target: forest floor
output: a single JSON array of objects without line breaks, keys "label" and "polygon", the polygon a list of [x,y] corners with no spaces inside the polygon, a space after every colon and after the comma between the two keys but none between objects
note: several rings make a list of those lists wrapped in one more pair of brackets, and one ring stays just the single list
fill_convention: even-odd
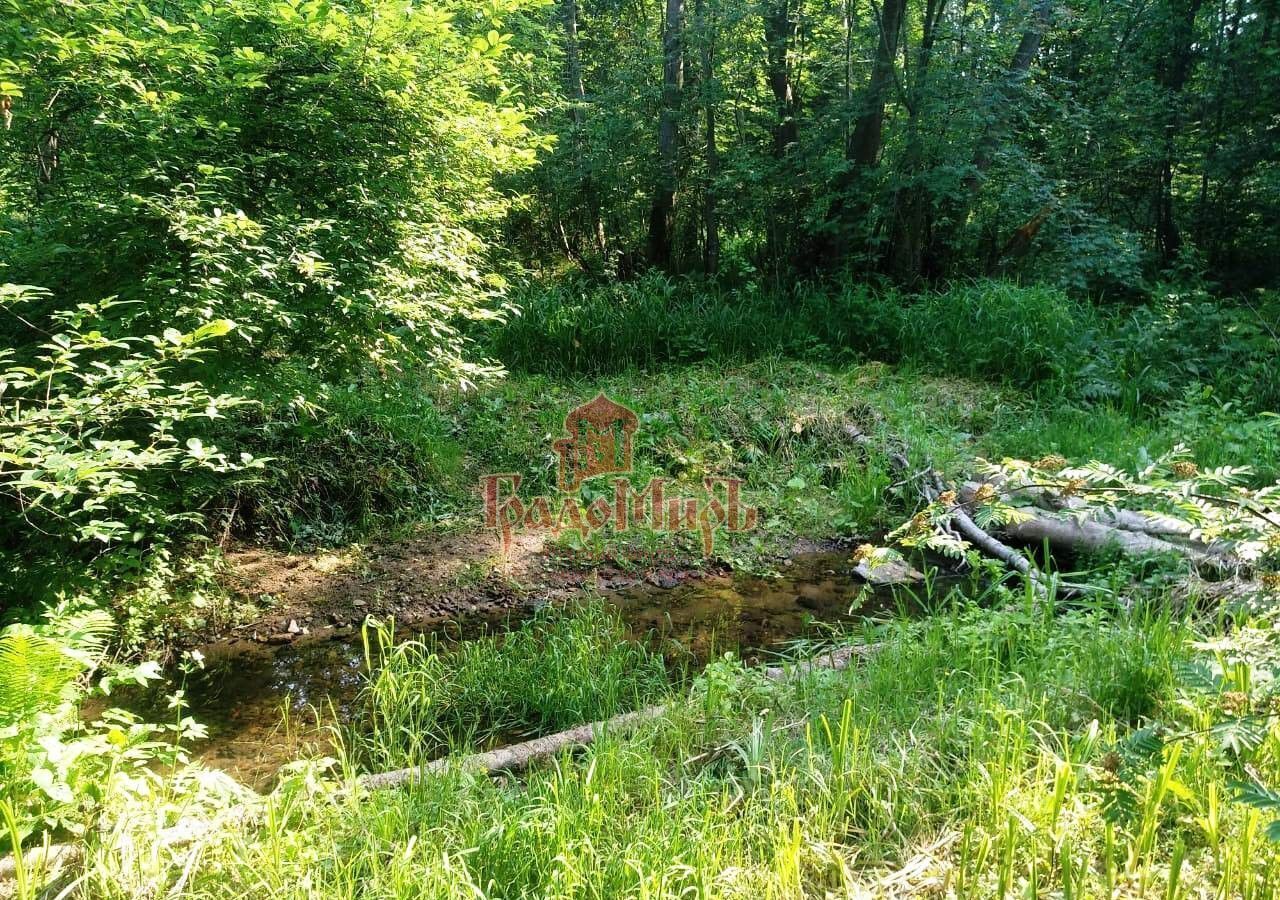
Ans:
[{"label": "forest floor", "polygon": [[227,555],[226,586],[230,591],[268,610],[261,616],[235,626],[233,635],[271,643],[286,643],[302,635],[359,627],[366,617],[391,618],[410,628],[429,629],[449,621],[472,617],[484,618],[535,604],[563,601],[586,590],[612,590],[644,583],[667,589],[695,578],[727,571],[722,563],[689,558],[653,566],[648,560],[622,558],[583,562],[541,535],[519,535],[505,553],[495,533],[475,530],[460,533],[431,534],[359,545],[336,551],[291,552],[259,548],[235,550]]},{"label": "forest floor", "polygon": [[[224,582],[239,613],[187,638],[189,643],[202,643],[223,634],[282,644],[306,633],[357,625],[370,614],[424,627],[467,615],[487,615],[547,599],[562,599],[587,588],[612,589],[642,580],[666,588],[706,573],[774,571],[788,556],[870,537],[897,523],[898,514],[917,502],[895,479],[880,449],[903,449],[917,465],[931,464],[952,475],[972,471],[976,458],[1085,452],[1124,466],[1171,447],[1175,437],[1168,431],[1113,410],[1078,411],[1007,388],[870,364],[831,366],[777,359],[730,366],[705,364],[591,380],[514,375],[464,396],[440,400],[436,411],[447,424],[433,452],[455,460],[438,520],[408,524],[335,547],[282,549],[242,545],[227,552]],[[555,441],[565,415],[599,390],[630,407],[640,416],[631,482],[638,487],[660,476],[688,494],[706,477],[741,478],[746,500],[760,509],[758,528],[749,533],[721,535],[710,559],[689,536],[638,530],[624,536],[606,530],[583,541],[575,535],[517,531],[505,554],[496,530],[484,528],[479,478],[492,471],[522,474],[521,495],[555,494]],[[873,439],[872,449],[851,446],[841,429],[848,423]]]},{"label": "forest floor", "polygon": [[[1208,616],[1149,586],[1150,566],[1102,559],[1092,569],[1125,595],[1039,602],[1027,583],[997,584],[978,573],[948,582],[930,576],[885,604],[845,607],[827,619],[817,641],[876,647],[855,666],[775,683],[747,655],[717,650],[691,669],[671,666],[663,646],[637,639],[607,594],[638,581],[671,598],[674,586],[709,572],[778,572],[798,549],[845,546],[896,525],[919,501],[884,458],[890,448],[956,477],[986,458],[1054,453],[1131,467],[1183,440],[1212,459],[1215,435],[1098,407],[1083,409],[1010,389],[871,364],[837,366],[766,359],[741,366],[700,365],[593,380],[517,376],[449,401],[433,398],[432,452],[452,462],[429,525],[412,521],[337,548],[233,549],[226,578],[248,612],[235,634],[278,643],[345,627],[370,615],[426,623],[556,598],[506,633],[395,644],[389,626],[372,624],[343,644],[333,675],[349,694],[343,712],[308,694],[305,723],[288,703],[252,733],[254,742],[303,747],[258,796],[206,769],[133,780],[103,815],[116,828],[89,829],[77,844],[79,889],[87,896],[258,897],[958,897],[1274,897],[1280,887],[1280,844],[1265,839],[1280,772],[1273,614],[1250,609]],[[697,539],[645,532],[547,540],[520,534],[506,559],[482,523],[478,479],[488,472],[524,472],[527,494],[555,491],[555,441],[566,413],[600,390],[638,413],[633,479],[661,476],[688,490],[710,477],[742,477],[761,526],[718,544],[712,561],[699,561]],[[366,791],[359,776],[470,753],[646,708],[662,708],[632,734],[614,734],[521,773],[491,776],[454,767],[392,790]],[[177,822],[233,822],[192,843],[167,843]],[[781,596],[791,614],[803,606],[800,588]],[[300,646],[257,648],[260,654],[303,652]],[[323,742],[291,745],[307,727]],[[860,593],[840,571],[840,597]],[[807,634],[789,653],[814,652]],[[847,441],[850,424],[870,443]]]}]

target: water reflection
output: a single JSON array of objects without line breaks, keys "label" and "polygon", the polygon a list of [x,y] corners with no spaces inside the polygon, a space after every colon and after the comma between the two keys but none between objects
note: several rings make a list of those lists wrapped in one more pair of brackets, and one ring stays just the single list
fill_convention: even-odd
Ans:
[{"label": "water reflection", "polygon": [[[195,755],[209,765],[229,771],[247,783],[265,787],[281,764],[308,750],[321,750],[329,744],[323,724],[344,721],[351,713],[366,669],[360,634],[348,632],[320,637],[310,636],[280,647],[242,641],[204,647],[205,666],[182,679],[189,714],[208,727],[209,738],[193,748]],[[749,657],[821,631],[821,624],[853,619],[894,603],[892,593],[881,588],[874,593],[852,572],[847,553],[822,553],[799,556],[776,579],[737,575],[714,576],[664,589],[642,581],[604,593],[607,600],[616,604],[636,639],[653,639],[666,652],[698,663],[729,648]],[[475,619],[437,629],[439,635],[460,640],[510,623],[510,616]],[[145,716],[162,719],[172,716],[162,692],[126,698],[126,705]]]}]

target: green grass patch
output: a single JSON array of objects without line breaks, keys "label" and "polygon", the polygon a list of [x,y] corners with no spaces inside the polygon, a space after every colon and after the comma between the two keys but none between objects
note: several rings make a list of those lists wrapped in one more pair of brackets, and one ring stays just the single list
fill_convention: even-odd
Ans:
[{"label": "green grass patch", "polygon": [[545,606],[516,629],[448,645],[435,637],[395,644],[392,626],[365,626],[365,649],[370,675],[361,699],[361,714],[346,739],[363,768],[376,771],[416,765],[451,749],[474,748],[504,737],[509,743],[529,734],[552,732],[640,707],[666,695],[669,685],[663,660],[629,638],[616,610],[599,600],[589,598],[568,608]]},{"label": "green grass patch", "polygon": [[[630,737],[615,736],[536,768],[519,781],[454,772],[424,779],[402,790],[358,796],[334,790],[305,769],[286,780],[269,800],[266,824],[229,836],[197,857],[179,894],[211,898],[259,895],[278,897],[769,897],[875,895],[891,877],[909,894],[937,890],[959,898],[1043,896],[1271,896],[1280,880],[1280,850],[1262,834],[1269,818],[1232,798],[1244,771],[1268,784],[1280,777],[1280,733],[1270,719],[1244,751],[1231,749],[1214,723],[1232,681],[1205,694],[1188,687],[1185,674],[1207,653],[1194,642],[1207,636],[1162,613],[1018,607],[995,611],[961,601],[924,621],[893,620],[858,636],[882,646],[862,667],[776,684],[729,658],[712,664],[697,682],[689,701]],[[177,880],[180,865],[91,847],[88,888],[102,897],[127,896],[141,876],[165,888]],[[497,673],[486,704],[524,704],[531,688],[504,677],[503,653],[526,656],[515,646],[484,651]],[[1245,646],[1270,630],[1263,622]],[[1162,723],[1162,739],[1146,726]]]}]

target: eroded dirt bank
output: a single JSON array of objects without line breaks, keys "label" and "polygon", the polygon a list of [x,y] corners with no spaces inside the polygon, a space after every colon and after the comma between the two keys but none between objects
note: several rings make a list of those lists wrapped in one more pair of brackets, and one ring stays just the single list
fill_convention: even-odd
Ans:
[{"label": "eroded dirt bank", "polygon": [[[643,584],[670,589],[694,579],[729,573],[725,563],[666,554],[633,553],[624,559],[593,556],[556,547],[540,536],[518,535],[509,554],[503,554],[493,534],[474,532],[414,537],[345,550],[298,553],[245,548],[229,553],[227,585],[232,592],[265,611],[259,616],[221,635],[207,635],[207,640],[243,640],[281,644],[332,631],[359,627],[368,617],[391,618],[410,627],[429,628],[462,618],[498,616],[534,604],[559,601],[584,589],[610,591]],[[794,554],[837,548],[835,543],[796,542]]]}]

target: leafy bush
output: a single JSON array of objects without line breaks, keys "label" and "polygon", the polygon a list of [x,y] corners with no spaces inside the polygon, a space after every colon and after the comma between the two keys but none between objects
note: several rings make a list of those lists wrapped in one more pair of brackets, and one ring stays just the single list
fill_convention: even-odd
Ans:
[{"label": "leafy bush", "polygon": [[1112,321],[1080,368],[1078,389],[1085,398],[1115,400],[1134,411],[1180,400],[1192,385],[1212,385],[1221,401],[1236,401],[1244,414],[1280,409],[1280,368],[1274,364],[1280,348],[1280,296],[1261,292],[1234,302],[1214,299],[1201,289],[1182,290],[1167,286],[1157,290],[1151,302],[1133,309]]},{"label": "leafy bush", "polygon": [[239,323],[223,364],[261,373],[288,354],[324,372],[415,354],[442,373],[466,378],[484,369],[465,359],[459,319],[492,314],[491,301],[501,286],[475,228],[502,215],[507,202],[491,185],[493,175],[529,164],[535,147],[515,91],[506,90],[501,64],[512,37],[496,30],[521,1],[490,3],[481,17],[464,8],[331,0],[231,0],[227,2],[107,0],[33,0],[0,24],[0,66],[12,104],[10,128],[0,132],[0,233],[6,234],[8,279],[42,283],[56,292],[29,317],[42,327],[59,309],[111,295],[140,304],[123,308],[108,336],[194,330],[220,318]]},{"label": "leafy bush", "polygon": [[[66,581],[70,562],[93,563],[99,576],[135,565],[140,556],[196,527],[199,520],[190,482],[199,472],[225,474],[262,463],[246,456],[234,461],[201,439],[194,424],[216,419],[245,401],[225,394],[214,395],[191,378],[210,342],[233,331],[233,323],[219,319],[186,333],[173,329],[139,338],[107,338],[102,331],[102,318],[121,304],[106,301],[56,313],[51,320],[57,330],[33,352],[0,351],[0,530],[0,556],[5,574],[2,601],[7,606],[36,597],[44,580]],[[9,310],[45,296],[39,289],[5,284],[0,287],[0,305]]]},{"label": "leafy bush", "polygon": [[[63,606],[52,611],[41,625],[13,625],[0,631],[0,799],[11,819],[7,828],[0,827],[0,852],[20,846],[35,832],[83,834],[115,785],[118,776],[128,781],[153,759],[181,757],[177,744],[156,742],[156,732],[167,730],[178,736],[198,736],[202,731],[187,718],[163,729],[138,722],[136,718],[119,710],[108,710],[92,725],[80,718],[80,704],[87,694],[87,677],[103,663],[114,625],[103,612],[73,612]],[[153,662],[114,670],[99,684],[105,691],[113,681],[129,680],[141,683],[155,678],[159,671]]]},{"label": "leafy bush", "polygon": [[216,439],[272,458],[272,464],[249,478],[225,485],[214,505],[241,537],[260,542],[305,547],[349,541],[373,524],[449,515],[459,498],[473,499],[474,481],[460,482],[461,451],[455,436],[459,423],[441,411],[438,391],[421,371],[413,369],[386,378],[354,379],[345,384],[328,385],[303,372],[294,372],[257,405],[219,424]]},{"label": "leafy bush", "polygon": [[1235,460],[1247,460],[1260,483],[1280,482],[1280,413],[1268,411],[1252,415],[1247,412],[1251,405],[1247,399],[1224,399],[1209,385],[1191,385],[1180,400],[1172,404],[1166,414],[1166,420],[1172,429],[1192,445],[1198,458],[1211,466],[1226,465]]}]

